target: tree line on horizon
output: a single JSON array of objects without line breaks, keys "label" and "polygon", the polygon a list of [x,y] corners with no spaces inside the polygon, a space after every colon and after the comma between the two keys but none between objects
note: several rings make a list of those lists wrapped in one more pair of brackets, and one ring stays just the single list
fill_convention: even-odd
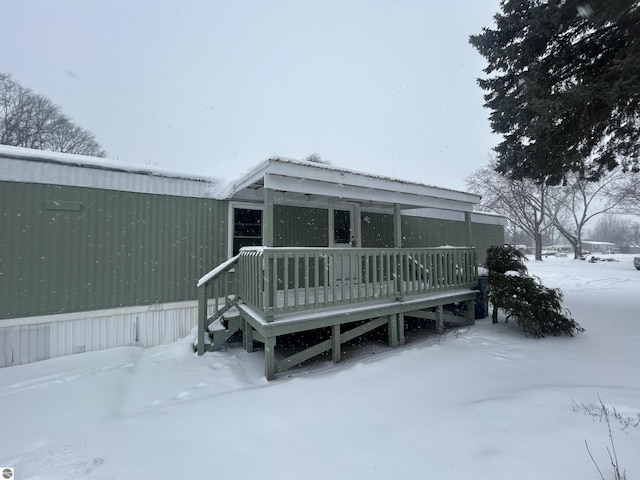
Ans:
[{"label": "tree line on horizon", "polygon": [[105,157],[106,153],[96,139],[93,133],[75,124],[60,108],[45,96],[38,94],[23,86],[12,78],[10,74],[0,72],[0,144],[13,146],[98,157]]}]

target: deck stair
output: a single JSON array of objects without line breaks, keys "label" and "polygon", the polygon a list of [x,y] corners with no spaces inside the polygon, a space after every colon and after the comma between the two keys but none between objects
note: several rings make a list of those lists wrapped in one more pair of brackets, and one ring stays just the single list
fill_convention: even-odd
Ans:
[{"label": "deck stair", "polygon": [[194,348],[200,356],[206,351],[214,351],[218,349],[241,328],[242,324],[238,311],[235,307],[239,303],[239,298],[236,294],[236,283],[235,268],[239,257],[235,256],[220,265],[199,280],[198,285],[199,294],[198,303],[198,333]]},{"label": "deck stair", "polygon": [[216,351],[238,332],[241,331],[242,325],[242,319],[237,308],[233,307],[220,316],[215,320],[211,321],[207,328],[208,335],[207,350],[210,351]]},{"label": "deck stair", "polygon": [[[472,290],[478,278],[474,248],[375,249],[355,248],[346,249],[249,247],[241,250],[240,254],[217,267],[199,281],[199,316],[197,350],[199,355],[218,349],[240,329],[242,333],[244,349],[253,351],[254,340],[264,344],[266,378],[273,379],[276,374],[330,350],[332,360],[338,362],[341,358],[341,345],[374,329],[387,326],[389,346],[394,347],[405,344],[405,316],[435,321],[437,333],[442,331],[445,323],[468,325],[474,322],[474,302],[477,292]],[[285,358],[277,358],[274,352],[278,336],[307,332],[319,329],[329,332],[329,337]],[[458,304],[462,309],[444,308]]]}]

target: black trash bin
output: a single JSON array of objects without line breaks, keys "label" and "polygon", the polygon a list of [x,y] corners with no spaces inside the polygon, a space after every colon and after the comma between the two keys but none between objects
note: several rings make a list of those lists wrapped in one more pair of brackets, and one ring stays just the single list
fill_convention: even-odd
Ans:
[{"label": "black trash bin", "polygon": [[476,284],[473,289],[478,291],[474,304],[475,315],[475,319],[479,319],[487,317],[489,314],[489,294],[488,277],[485,275],[479,275]]}]

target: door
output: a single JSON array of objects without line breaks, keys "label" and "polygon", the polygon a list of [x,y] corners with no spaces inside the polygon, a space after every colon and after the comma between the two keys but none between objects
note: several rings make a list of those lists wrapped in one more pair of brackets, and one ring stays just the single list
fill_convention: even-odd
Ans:
[{"label": "door", "polygon": [[[358,246],[356,216],[356,208],[352,205],[341,205],[330,208],[329,229],[330,248],[346,249]],[[346,282],[352,285],[356,284],[359,276],[358,265],[358,257],[347,252],[335,253],[333,256],[332,266],[333,270],[333,278],[338,284],[342,284]]]},{"label": "door", "polygon": [[256,208],[250,208],[232,207],[232,255],[234,256],[238,254],[241,247],[252,246],[262,246],[263,240],[262,209]]},{"label": "door", "polygon": [[330,233],[330,247],[335,248],[346,248],[356,246],[355,215],[355,206],[337,206],[330,209],[330,219],[329,223]]}]

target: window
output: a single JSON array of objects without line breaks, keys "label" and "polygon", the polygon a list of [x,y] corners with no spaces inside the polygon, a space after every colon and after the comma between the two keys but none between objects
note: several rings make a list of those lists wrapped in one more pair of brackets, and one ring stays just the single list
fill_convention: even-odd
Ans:
[{"label": "window", "polygon": [[334,229],[334,244],[351,244],[351,212],[348,210],[336,210],[333,211]]},{"label": "window", "polygon": [[242,247],[251,246],[261,246],[263,242],[262,233],[262,210],[258,209],[242,208],[234,208],[233,223],[233,256],[237,255]]}]

